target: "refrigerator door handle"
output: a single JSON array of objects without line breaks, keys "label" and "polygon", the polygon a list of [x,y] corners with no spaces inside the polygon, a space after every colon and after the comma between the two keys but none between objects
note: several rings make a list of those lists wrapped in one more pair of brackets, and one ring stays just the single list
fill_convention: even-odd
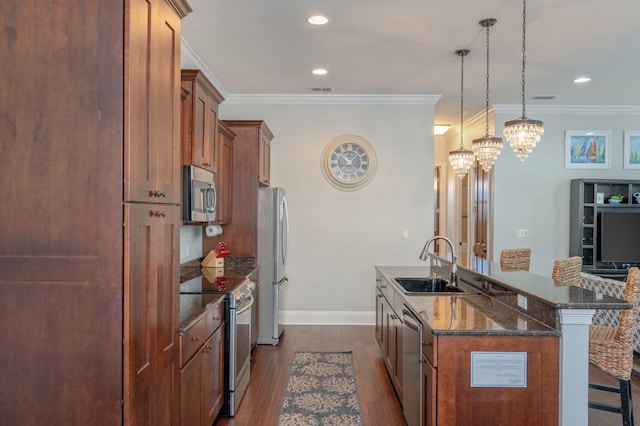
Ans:
[{"label": "refrigerator door handle", "polygon": [[289,236],[289,216],[287,202],[285,196],[283,196],[282,201],[284,225],[282,229],[282,262],[285,266],[288,252]]},{"label": "refrigerator door handle", "polygon": [[285,275],[280,281],[276,282],[273,283],[274,286],[278,287],[288,282],[288,279]]}]

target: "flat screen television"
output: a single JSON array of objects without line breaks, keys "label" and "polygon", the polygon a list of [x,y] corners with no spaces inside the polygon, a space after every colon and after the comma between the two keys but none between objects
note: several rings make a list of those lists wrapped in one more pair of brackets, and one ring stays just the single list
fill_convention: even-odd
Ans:
[{"label": "flat screen television", "polygon": [[640,212],[618,211],[614,212],[606,211],[601,213],[600,236],[600,260],[603,262],[626,263],[640,263]]}]

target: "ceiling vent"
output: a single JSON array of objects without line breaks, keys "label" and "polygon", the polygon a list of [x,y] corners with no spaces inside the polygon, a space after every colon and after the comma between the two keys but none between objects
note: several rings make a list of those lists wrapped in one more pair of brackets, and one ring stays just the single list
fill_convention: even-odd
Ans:
[{"label": "ceiling vent", "polygon": [[536,100],[551,100],[556,98],[556,96],[554,95],[537,95],[539,96],[535,96],[531,99]]},{"label": "ceiling vent", "polygon": [[310,89],[312,92],[325,93],[333,92],[335,88],[333,87],[325,87],[311,86]]}]

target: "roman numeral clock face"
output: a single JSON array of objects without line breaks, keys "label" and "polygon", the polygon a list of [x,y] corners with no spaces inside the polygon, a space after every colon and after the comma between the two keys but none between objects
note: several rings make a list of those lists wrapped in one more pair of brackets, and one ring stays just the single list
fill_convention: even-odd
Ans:
[{"label": "roman numeral clock face", "polygon": [[364,186],[369,183],[375,172],[376,164],[376,156],[372,146],[364,139],[355,135],[344,135],[334,139],[325,147],[322,160],[322,171],[328,182],[337,188],[343,190],[355,190]]}]

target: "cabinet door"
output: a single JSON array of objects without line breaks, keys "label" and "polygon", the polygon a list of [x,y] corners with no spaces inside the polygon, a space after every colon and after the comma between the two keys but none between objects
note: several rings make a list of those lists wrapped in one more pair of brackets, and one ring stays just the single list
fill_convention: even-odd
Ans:
[{"label": "cabinet door", "polygon": [[207,416],[203,402],[203,393],[205,389],[205,373],[207,365],[207,360],[203,351],[209,343],[208,340],[201,349],[184,367],[180,373],[181,400],[180,407],[180,424],[183,426],[198,426],[206,424],[204,420]]},{"label": "cabinet door", "polygon": [[222,407],[224,395],[224,340],[225,326],[224,324],[216,330],[211,337],[205,344],[203,359],[205,364],[204,375],[204,391],[203,395],[204,399],[204,413],[207,426],[211,425],[216,418]]},{"label": "cabinet door", "polygon": [[182,160],[184,165],[196,165],[214,173],[218,172],[219,153],[218,146],[218,107],[223,98],[211,83],[204,75],[201,70],[193,69],[183,69],[181,73],[182,86],[188,94],[184,99],[181,105],[182,109]]},{"label": "cabinet door", "polygon": [[180,92],[179,62],[180,58],[180,19],[164,0],[131,0],[127,36],[124,41],[128,44],[129,54],[126,59],[128,73],[125,80],[125,201],[179,203],[181,179],[178,159],[180,154],[179,124]]},{"label": "cabinet door", "polygon": [[219,169],[218,130],[218,105],[212,97],[208,97],[206,128],[206,139],[207,141],[205,145],[206,150],[204,153],[205,161],[204,166],[215,173],[217,173]]},{"label": "cabinet door", "polygon": [[262,132],[260,133],[259,148],[259,169],[258,184],[265,186],[269,186],[270,182],[270,139]]},{"label": "cabinet door", "polygon": [[232,217],[232,187],[233,165],[233,140],[221,131],[219,137],[219,149],[218,176],[218,224],[226,224],[230,222]]},{"label": "cabinet door", "polygon": [[436,369],[431,364],[425,356],[423,356],[423,369],[422,367],[423,375],[422,383],[423,405],[423,413],[422,418],[425,426],[435,426],[437,413],[436,411],[437,403],[436,397],[437,379]]},{"label": "cabinet door", "polygon": [[179,281],[179,263],[178,249],[180,218],[180,206],[155,206],[151,204],[125,204],[125,211],[125,338],[125,423],[133,425],[142,424],[172,424],[177,414],[176,375],[179,370],[177,337],[178,329],[179,290],[176,286]]}]

